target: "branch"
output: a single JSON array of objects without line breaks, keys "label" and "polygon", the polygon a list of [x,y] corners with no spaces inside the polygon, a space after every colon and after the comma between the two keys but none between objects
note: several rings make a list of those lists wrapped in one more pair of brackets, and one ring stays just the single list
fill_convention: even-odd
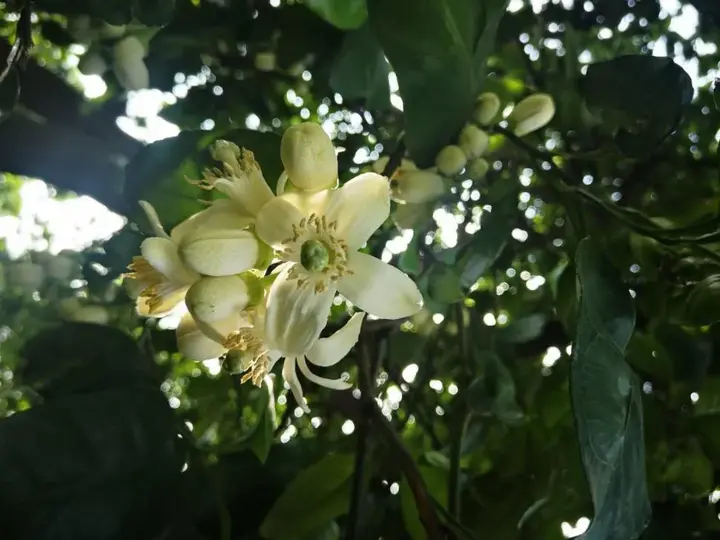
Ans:
[{"label": "branch", "polygon": [[400,134],[395,149],[391,155],[382,173],[382,175],[388,178],[391,178],[401,164],[405,153],[404,132]]},{"label": "branch", "polygon": [[16,36],[12,46],[7,56],[6,64],[0,75],[0,85],[12,71],[19,68],[24,70],[32,43],[32,26],[31,22],[32,14],[32,0],[26,0],[20,14],[20,18],[16,27]]}]

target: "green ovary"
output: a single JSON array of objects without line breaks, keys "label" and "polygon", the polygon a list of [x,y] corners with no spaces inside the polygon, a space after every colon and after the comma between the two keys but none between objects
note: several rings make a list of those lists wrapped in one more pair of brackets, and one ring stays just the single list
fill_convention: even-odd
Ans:
[{"label": "green ovary", "polygon": [[300,262],[305,269],[311,272],[320,272],[326,269],[330,263],[330,251],[322,241],[318,240],[308,240],[302,244],[300,254]]}]

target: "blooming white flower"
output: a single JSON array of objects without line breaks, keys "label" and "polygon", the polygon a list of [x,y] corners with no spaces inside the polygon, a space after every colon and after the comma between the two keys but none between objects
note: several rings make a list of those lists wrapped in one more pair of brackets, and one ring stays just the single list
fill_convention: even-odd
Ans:
[{"label": "blooming white flower", "polygon": [[305,191],[315,191],[336,187],[338,176],[338,163],[334,147],[331,140],[319,124],[307,122],[289,127],[284,133],[281,142],[281,159],[286,171],[290,183],[295,187]]},{"label": "blooming white flower", "polygon": [[447,145],[437,154],[435,163],[439,172],[448,177],[454,176],[462,171],[468,161],[464,151],[457,145]]},{"label": "blooming white flower", "polygon": [[499,97],[494,92],[486,92],[479,95],[476,101],[476,106],[473,115],[474,119],[482,126],[488,126],[492,124],[497,117],[500,110],[501,104]]},{"label": "blooming white flower", "polygon": [[553,98],[548,94],[540,93],[529,96],[518,103],[513,109],[507,119],[508,123],[516,136],[521,137],[545,127],[552,119],[555,113],[555,106]]},{"label": "blooming white flower", "polygon": [[425,170],[412,170],[408,171],[402,171],[395,175],[390,182],[393,200],[403,203],[421,203],[433,201],[437,199],[445,193],[447,188],[443,177],[433,171]]},{"label": "blooming white flower", "polygon": [[[284,358],[282,373],[298,404],[307,412],[310,412],[303,398],[302,387],[298,378],[296,368],[310,381],[321,386],[337,390],[346,390],[352,385],[342,379],[330,379],[318,376],[310,370],[308,363],[321,367],[328,367],[336,364],[348,354],[358,339],[364,314],[357,313],[338,331],[326,338],[315,339],[305,351],[292,353],[285,350],[265,332],[267,325],[265,320],[267,313],[263,307],[248,311],[245,324],[228,338],[224,344],[227,348],[240,353],[241,368],[245,373],[242,378],[242,383],[250,380],[259,387],[265,377],[280,359]],[[268,296],[268,305],[273,299]],[[292,326],[290,320],[286,326]]]},{"label": "blooming white flower", "polygon": [[271,341],[281,344],[283,349],[292,354],[305,352],[319,335],[326,322],[334,295],[337,290],[362,310],[380,318],[395,319],[412,315],[422,307],[422,296],[414,282],[401,271],[371,256],[357,251],[389,216],[390,196],[387,179],[374,173],[365,173],[354,178],[338,189],[322,191],[312,195],[287,193],[268,202],[257,215],[256,232],[263,241],[275,248],[277,257],[285,262],[278,269],[278,276],[270,288],[265,331]]},{"label": "blooming white flower", "polygon": [[226,195],[229,199],[215,201],[214,206],[225,206],[236,209],[240,214],[253,218],[262,206],[275,197],[265,180],[260,166],[255,159],[253,153],[245,148],[241,149],[234,143],[223,140],[217,140],[211,149],[213,158],[223,163],[223,169],[205,170],[203,180],[190,182],[206,190],[215,189]]},{"label": "blooming white flower", "polygon": [[165,231],[154,208],[144,200],[139,202],[145,212],[156,236],[145,239],[141,245],[141,256],[136,256],[128,267],[130,271],[124,276],[136,281],[141,288],[137,301],[138,314],[145,316],[163,316],[174,309],[182,302],[189,287],[200,278],[199,274],[186,266],[180,258],[177,245],[191,229],[194,219],[189,219],[175,227],[168,236]]}]

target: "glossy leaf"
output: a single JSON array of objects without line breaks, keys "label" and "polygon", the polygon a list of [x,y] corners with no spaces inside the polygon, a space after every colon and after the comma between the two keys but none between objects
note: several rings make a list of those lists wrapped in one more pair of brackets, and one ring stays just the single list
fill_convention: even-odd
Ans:
[{"label": "glossy leaf", "polygon": [[358,28],[366,21],[368,16],[367,9],[366,0],[305,0],[305,5],[328,22],[340,29],[347,30]]}]

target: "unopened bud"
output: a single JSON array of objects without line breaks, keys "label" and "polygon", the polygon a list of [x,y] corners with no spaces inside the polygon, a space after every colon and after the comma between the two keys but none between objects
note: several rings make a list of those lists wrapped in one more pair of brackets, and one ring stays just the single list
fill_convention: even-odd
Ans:
[{"label": "unopened bud", "polygon": [[[182,319],[176,330],[176,338],[179,352],[191,360],[198,361],[208,360],[217,358],[224,354],[227,350],[224,346],[206,336],[195,323],[195,322],[190,314],[186,314]],[[226,328],[228,334],[236,329]]]},{"label": "unopened bud", "polygon": [[437,154],[435,163],[440,173],[448,177],[454,176],[462,171],[466,164],[467,160],[465,153],[459,146],[454,145],[450,145],[445,147]]},{"label": "unopened bud", "polygon": [[11,265],[8,270],[8,280],[10,284],[21,289],[26,292],[35,292],[41,287],[45,278],[45,272],[41,265],[29,262],[19,262]]},{"label": "unopened bud", "polygon": [[101,325],[107,325],[110,320],[110,315],[108,311],[105,307],[98,305],[87,305],[79,308],[69,315],[69,319],[78,322],[94,323]]},{"label": "unopened bud", "polygon": [[143,60],[145,49],[140,40],[134,36],[129,36],[116,43],[113,50],[114,68],[115,74],[122,87],[128,90],[138,90],[147,88],[149,85],[149,72]]},{"label": "unopened bud", "polygon": [[476,101],[476,105],[473,114],[474,121],[483,126],[489,126],[493,124],[497,118],[500,110],[501,104],[499,97],[494,92],[487,92],[479,95]]},{"label": "unopened bud", "polygon": [[[389,161],[389,156],[382,156],[377,160],[373,163],[372,168],[374,172],[378,174],[382,174],[386,167]],[[409,159],[404,158],[403,157],[397,170],[400,172],[417,170],[417,167],[413,161]]]},{"label": "unopened bud", "polygon": [[99,31],[102,37],[113,39],[119,38],[123,36],[126,32],[126,25],[113,25],[103,21]]},{"label": "unopened bud", "polygon": [[281,143],[281,159],[289,177],[289,181],[297,188],[307,191],[316,191],[333,187],[336,183],[338,178],[338,162],[332,142],[328,136],[318,124],[306,122],[288,128],[283,135]]},{"label": "unopened bud", "polygon": [[473,124],[469,124],[464,127],[459,136],[459,146],[463,151],[468,160],[479,157],[484,154],[488,147],[489,143],[489,137],[487,133]]},{"label": "unopened bud", "polygon": [[241,151],[238,145],[229,141],[223,140],[218,140],[211,146],[211,154],[213,159],[225,163],[238,172],[240,169],[239,159]]},{"label": "unopened bud", "polygon": [[425,225],[432,217],[434,207],[433,203],[422,203],[420,204],[407,204],[397,205],[392,214],[393,223],[400,229],[417,229]]},{"label": "unopened bud", "polygon": [[446,189],[445,180],[438,174],[430,171],[414,170],[414,171],[402,171],[391,180],[391,190],[393,199],[399,202],[406,203],[421,203],[433,201],[437,199],[445,193]]},{"label": "unopened bud", "polygon": [[79,71],[85,75],[101,75],[105,73],[108,67],[106,62],[101,55],[95,52],[91,52],[81,56],[78,66]]},{"label": "unopened bud", "polygon": [[470,179],[475,180],[480,180],[484,178],[489,170],[490,167],[488,162],[483,158],[477,158],[468,162],[467,169],[467,174]]},{"label": "unopened bud", "polygon": [[242,277],[234,275],[223,277],[208,277],[202,278],[193,284],[188,291],[185,300],[188,310],[201,330],[207,335],[221,342],[226,336],[220,334],[214,325],[233,317],[237,318],[236,329],[240,324],[241,312],[246,309],[251,299],[249,289],[245,281]]},{"label": "unopened bud", "polygon": [[275,70],[276,66],[276,57],[275,53],[271,52],[261,52],[255,55],[254,62],[255,66],[258,71],[267,72],[271,72]]},{"label": "unopened bud", "polygon": [[552,97],[548,94],[535,94],[526,98],[517,104],[512,111],[507,120],[510,127],[516,136],[521,137],[545,127],[552,119],[555,113],[555,105]]}]

